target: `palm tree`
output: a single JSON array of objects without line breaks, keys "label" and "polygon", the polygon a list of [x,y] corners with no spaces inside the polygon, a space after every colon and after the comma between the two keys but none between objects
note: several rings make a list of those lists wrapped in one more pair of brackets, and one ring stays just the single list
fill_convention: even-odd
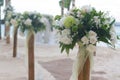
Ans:
[{"label": "palm tree", "polygon": [[64,13],[64,0],[60,0],[62,1],[61,10],[61,17]]},{"label": "palm tree", "polygon": [[75,7],[75,0],[72,0],[72,7]]},{"label": "palm tree", "polygon": [[68,8],[67,9],[69,12],[71,1],[72,0],[60,0],[59,3],[59,4],[61,8],[61,15],[65,14],[64,13],[64,8]]}]

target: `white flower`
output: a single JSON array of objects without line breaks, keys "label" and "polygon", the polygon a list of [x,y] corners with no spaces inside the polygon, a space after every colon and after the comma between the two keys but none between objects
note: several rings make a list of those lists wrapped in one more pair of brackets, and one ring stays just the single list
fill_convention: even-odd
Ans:
[{"label": "white flower", "polygon": [[62,43],[67,45],[71,44],[73,40],[70,35],[70,30],[68,29],[64,29],[63,31],[57,30],[56,33],[56,37],[60,43],[61,41]]},{"label": "white flower", "polygon": [[90,30],[89,33],[90,38],[91,36],[96,37],[97,35],[94,31]]},{"label": "white flower", "polygon": [[62,31],[62,35],[70,35],[70,29],[65,29]]},{"label": "white flower", "polygon": [[60,26],[60,23],[57,19],[55,22],[54,20],[54,25],[59,26]]},{"label": "white flower", "polygon": [[79,11],[77,11],[77,17],[81,18],[81,12]]},{"label": "white flower", "polygon": [[90,53],[94,53],[96,50],[96,46],[95,46],[91,44],[87,46],[86,50],[90,52]]},{"label": "white flower", "polygon": [[33,25],[31,24],[32,20],[28,18],[24,23],[24,24],[28,26]]},{"label": "white flower", "polygon": [[59,22],[59,26],[62,27],[63,27],[64,23],[64,21],[66,18],[66,16],[65,16],[61,18]]},{"label": "white flower", "polygon": [[111,40],[112,45],[115,45],[117,42],[117,38],[116,33],[113,25],[110,30]]},{"label": "white flower", "polygon": [[84,6],[80,9],[84,12],[85,12],[89,13],[92,9],[93,8],[89,5],[86,5]]},{"label": "white flower", "polygon": [[15,19],[11,19],[10,23],[15,27],[19,26],[18,25],[17,21]]},{"label": "white flower", "polygon": [[84,44],[88,44],[89,43],[89,39],[85,36],[84,35],[81,39],[81,40],[83,43]]},{"label": "white flower", "polygon": [[60,38],[60,42],[61,42],[67,45],[72,44],[73,39],[71,37],[65,36],[62,35]]},{"label": "white flower", "polygon": [[107,24],[109,24],[109,20],[105,20],[103,24],[109,25]]},{"label": "white flower", "polygon": [[111,42],[113,46],[117,43],[117,36],[115,35],[111,35]]},{"label": "white flower", "polygon": [[100,20],[98,16],[94,16],[93,18],[95,23],[97,24],[95,25],[99,25],[100,24]]},{"label": "white flower", "polygon": [[92,36],[90,37],[88,38],[90,38],[90,42],[91,44],[95,44],[97,42],[97,38]]}]

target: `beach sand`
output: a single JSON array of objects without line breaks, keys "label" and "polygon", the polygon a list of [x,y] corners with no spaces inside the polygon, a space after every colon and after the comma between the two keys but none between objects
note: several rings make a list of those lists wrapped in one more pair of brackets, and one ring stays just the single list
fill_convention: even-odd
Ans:
[{"label": "beach sand", "polygon": [[[62,54],[60,52],[59,45],[55,44],[47,45],[49,44],[35,44],[35,61],[37,64],[38,65],[36,70],[39,74],[36,75],[40,78],[35,80],[69,80],[70,77],[72,72],[72,65],[76,57],[77,51],[77,47],[71,51],[69,56],[68,57],[64,51]],[[27,80],[27,69],[25,65],[25,47],[25,40],[23,39],[18,39],[17,56],[18,57],[14,58],[12,56],[13,43],[11,38],[11,42],[10,44],[6,44],[5,40],[0,40],[0,80]],[[92,80],[120,80],[120,48],[117,48],[116,50],[106,47],[97,46],[96,55],[95,57],[94,55],[94,63],[92,73],[91,71],[91,76]]]}]

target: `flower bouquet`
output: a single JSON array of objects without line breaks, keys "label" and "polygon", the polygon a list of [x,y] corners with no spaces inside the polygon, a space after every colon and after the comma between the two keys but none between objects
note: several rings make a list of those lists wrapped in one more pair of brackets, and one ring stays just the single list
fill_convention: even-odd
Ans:
[{"label": "flower bouquet", "polygon": [[12,6],[9,4],[8,4],[4,10],[3,13],[4,11],[5,16],[4,20],[5,18],[5,24],[6,26],[10,26],[10,21],[12,17],[13,11],[14,10]]},{"label": "flower bouquet", "polygon": [[91,61],[91,58],[93,54],[96,50],[96,44],[101,41],[108,44],[113,47],[115,47],[115,44],[117,40],[117,36],[115,31],[114,26],[115,19],[109,16],[108,13],[102,12],[103,11],[98,11],[94,8],[90,6],[84,6],[80,8],[75,8],[71,9],[68,13],[63,16],[61,16],[57,15],[55,18],[56,22],[55,27],[57,29],[57,33],[59,44],[60,44],[61,52],[65,51],[64,50],[69,54],[70,49],[73,49],[76,45],[77,44],[79,45],[79,49],[76,62],[74,63],[73,68],[73,73],[71,79],[72,80],[78,80],[79,73],[80,73],[83,68],[85,63],[88,57]]},{"label": "flower bouquet", "polygon": [[5,16],[4,15],[5,25],[5,31],[6,43],[10,43],[10,29],[11,23],[10,25],[10,20],[12,17],[13,12],[13,8],[10,4],[10,2],[5,8],[3,12],[4,12]]},{"label": "flower bouquet", "polygon": [[29,79],[34,80],[35,78],[35,72],[34,69],[35,71],[34,67],[35,69],[34,64],[35,66],[34,57],[34,34],[38,32],[39,31],[45,30],[45,26],[42,20],[41,19],[42,17],[40,13],[34,12],[24,12],[21,17],[20,29],[23,33],[26,32],[26,52],[27,54],[25,56],[26,60],[25,58],[25,64],[27,68],[29,73],[28,76]]},{"label": "flower bouquet", "polygon": [[26,30],[33,30],[36,34],[38,31],[45,30],[45,26],[41,19],[42,17],[40,13],[34,12],[24,12],[21,17],[22,20],[20,26],[21,31],[24,32]]}]

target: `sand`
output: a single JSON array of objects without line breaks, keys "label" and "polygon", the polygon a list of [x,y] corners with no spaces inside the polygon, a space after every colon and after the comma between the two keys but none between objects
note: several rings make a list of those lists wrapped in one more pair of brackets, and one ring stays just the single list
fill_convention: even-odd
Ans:
[{"label": "sand", "polygon": [[[55,44],[47,45],[49,44],[35,44],[35,61],[37,65],[36,70],[39,74],[35,75],[39,78],[35,80],[69,80],[70,76],[71,76],[72,66],[73,63],[77,53],[77,47],[73,50],[71,51],[69,56],[66,55],[65,52],[61,54],[60,52],[59,45]],[[0,80],[27,80],[27,69],[25,65],[25,40],[22,39],[18,39],[18,45],[17,49],[18,49],[17,53],[17,57],[15,58],[12,57],[12,50],[13,46],[12,39],[10,44],[6,44],[5,40],[0,40]],[[120,80],[120,50],[118,47],[116,50],[106,47],[97,46],[96,55],[95,57],[94,55],[94,62],[93,69],[91,75],[92,80]]]}]

